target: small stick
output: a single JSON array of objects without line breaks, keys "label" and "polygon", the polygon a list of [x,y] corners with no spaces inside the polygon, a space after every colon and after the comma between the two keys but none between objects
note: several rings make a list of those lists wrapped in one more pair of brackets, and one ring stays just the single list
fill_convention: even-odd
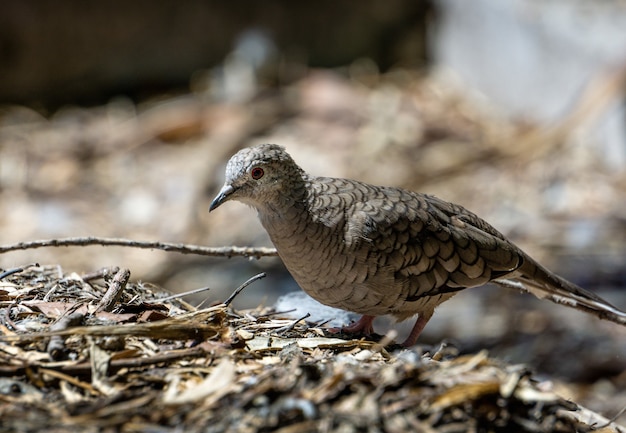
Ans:
[{"label": "small stick", "polygon": [[266,256],[277,256],[277,249],[264,247],[259,248],[245,247],[207,247],[174,243],[146,241],[136,241],[128,239],[120,238],[84,237],[72,237],[68,238],[42,240],[38,240],[0,246],[0,254],[12,251],[48,247],[101,245],[104,246],[117,246],[146,249],[157,249],[166,251],[207,256],[212,256],[231,257],[238,256],[259,258]]},{"label": "small stick", "polygon": [[119,267],[114,266],[112,267],[105,267],[95,271],[82,275],[81,278],[86,282],[93,280],[100,279],[105,277],[109,275],[114,275],[119,271]]},{"label": "small stick", "polygon": [[249,279],[236,289],[224,303],[224,305],[228,306],[240,292],[244,289],[249,285],[255,281],[264,278],[267,274],[263,272],[254,276]]},{"label": "small stick", "polygon": [[608,419],[606,423],[598,426],[595,426],[595,429],[600,430],[610,426],[612,424],[623,414],[626,412],[626,407],[623,407],[617,414],[612,417],[613,418]]},{"label": "small stick", "polygon": [[154,304],[179,298],[189,295],[195,294],[210,290],[210,287],[204,287],[200,288],[181,293],[174,294],[166,297],[155,299],[144,301],[145,304]]},{"label": "small stick", "polygon": [[[49,328],[50,331],[62,331],[74,326],[80,325],[84,318],[84,313],[74,311],[62,317]],[[65,339],[61,336],[56,335],[51,337],[47,346],[47,352],[53,360],[58,360],[62,359],[62,355],[65,348]],[[80,307],[80,304],[76,304],[76,308]]]},{"label": "small stick", "polygon": [[274,316],[286,314],[293,312],[297,310],[298,309],[294,308],[292,309],[281,311],[276,311],[260,315],[255,317],[256,320],[260,319],[267,318]]},{"label": "small stick", "polygon": [[96,308],[96,312],[100,312],[105,311],[110,312],[120,298],[127,283],[130,277],[130,269],[122,268],[115,275],[107,291]]},{"label": "small stick", "polygon": [[0,280],[8,276],[18,273],[22,272],[27,269],[31,267],[39,267],[39,263],[33,263],[25,266],[13,268],[8,270],[3,271],[0,275]]},{"label": "small stick", "polygon": [[310,317],[310,313],[306,313],[305,315],[295,320],[291,323],[290,324],[280,328],[279,328],[274,331],[279,334],[283,334],[287,332],[288,331],[293,330],[297,323],[309,317]]},{"label": "small stick", "polygon": [[[396,330],[390,329],[380,341],[374,344],[371,348],[371,353],[382,353],[386,346],[387,346],[396,338],[398,334]],[[368,358],[372,357],[370,355]]]},{"label": "small stick", "polygon": [[322,327],[331,321],[335,319],[334,318],[331,318],[324,320],[320,322],[314,324],[314,326],[320,328]]}]

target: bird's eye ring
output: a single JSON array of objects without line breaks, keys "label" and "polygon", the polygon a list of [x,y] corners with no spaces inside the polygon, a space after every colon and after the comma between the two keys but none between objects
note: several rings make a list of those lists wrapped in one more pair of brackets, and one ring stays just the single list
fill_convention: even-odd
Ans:
[{"label": "bird's eye ring", "polygon": [[264,173],[264,171],[262,168],[258,167],[253,167],[250,172],[252,179],[257,180],[263,177]]}]

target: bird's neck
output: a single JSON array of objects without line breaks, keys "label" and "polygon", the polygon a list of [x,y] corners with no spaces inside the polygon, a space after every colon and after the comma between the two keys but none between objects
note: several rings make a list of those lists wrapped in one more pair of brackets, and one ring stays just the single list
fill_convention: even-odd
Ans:
[{"label": "bird's neck", "polygon": [[304,182],[299,183],[289,190],[283,193],[279,193],[256,206],[258,211],[259,218],[266,229],[271,235],[273,231],[282,230],[284,224],[291,224],[296,220],[304,218],[308,215],[309,192]]},{"label": "bird's neck", "polygon": [[312,187],[313,178],[304,173],[292,186],[289,191],[272,198],[257,208],[260,221],[279,250],[286,243],[291,245],[291,240],[296,234],[305,238],[313,231],[323,230],[322,224],[316,214],[310,210],[319,191]]}]

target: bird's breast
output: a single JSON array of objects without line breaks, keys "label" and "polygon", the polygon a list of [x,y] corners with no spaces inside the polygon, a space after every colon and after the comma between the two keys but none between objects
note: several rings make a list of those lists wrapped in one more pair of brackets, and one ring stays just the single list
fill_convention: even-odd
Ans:
[{"label": "bird's breast", "polygon": [[260,218],[286,267],[299,285],[305,292],[323,304],[364,314],[379,315],[388,314],[398,307],[398,302],[403,292],[391,290],[398,282],[394,280],[393,272],[379,265],[378,260],[369,256],[366,250],[346,243],[342,228],[330,225],[325,221],[274,216],[270,218]]}]

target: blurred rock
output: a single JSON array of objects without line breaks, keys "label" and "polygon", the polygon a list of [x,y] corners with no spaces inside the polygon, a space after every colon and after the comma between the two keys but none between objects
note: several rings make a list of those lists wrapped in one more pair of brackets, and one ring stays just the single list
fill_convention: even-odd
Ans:
[{"label": "blurred rock", "polygon": [[359,315],[323,305],[318,302],[300,290],[281,295],[276,301],[274,305],[275,310],[281,312],[285,312],[283,315],[287,317],[291,317],[295,319],[303,317],[307,314],[311,314],[305,321],[321,323],[324,322],[326,327],[340,327],[350,323],[353,320],[358,320]]}]

